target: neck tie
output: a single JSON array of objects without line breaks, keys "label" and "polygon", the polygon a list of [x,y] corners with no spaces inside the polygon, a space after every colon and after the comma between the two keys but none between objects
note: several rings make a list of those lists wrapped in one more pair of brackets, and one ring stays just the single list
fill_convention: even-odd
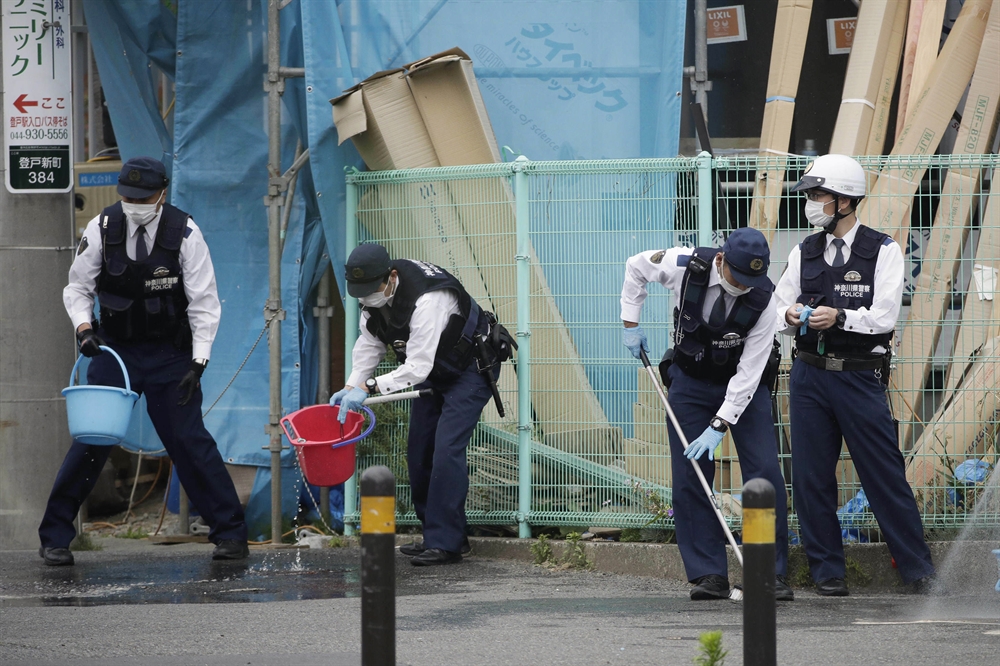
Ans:
[{"label": "neck tie", "polygon": [[719,328],[726,322],[726,306],[724,298],[724,293],[721,286],[719,288],[719,293],[711,311],[708,323],[709,326],[713,328]]},{"label": "neck tie", "polygon": [[144,226],[139,226],[137,231],[136,238],[135,260],[138,262],[144,262],[148,257],[148,249],[146,243],[146,231]]},{"label": "neck tie", "polygon": [[831,267],[842,267],[845,263],[845,259],[843,253],[843,248],[845,245],[845,240],[836,237],[832,242],[836,248],[836,253]]}]

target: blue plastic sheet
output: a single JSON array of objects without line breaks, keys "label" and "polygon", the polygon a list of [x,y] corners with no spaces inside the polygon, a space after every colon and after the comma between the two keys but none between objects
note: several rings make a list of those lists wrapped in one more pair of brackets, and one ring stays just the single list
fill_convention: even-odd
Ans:
[{"label": "blue plastic sheet", "polygon": [[[315,401],[317,340],[311,306],[316,284],[331,263],[342,293],[345,254],[344,166],[364,167],[350,141],[338,147],[329,99],[375,72],[456,46],[470,54],[498,142],[533,159],[674,157],[678,145],[686,3],[625,0],[619,2],[530,0],[485,3],[472,0],[371,0],[356,2],[294,0],[280,11],[282,66],[305,68],[305,79],[288,79],[282,101],[282,170],[291,165],[297,141],[311,156],[300,176],[282,258],[282,408],[285,414]],[[268,8],[263,0],[209,0],[165,3],[160,0],[82,0],[90,35],[122,156],[159,155],[171,171],[170,202],[192,214],[210,245],[224,313],[203,386],[206,410],[226,386],[264,327],[262,312],[268,295],[267,214],[262,199],[267,190],[266,45]],[[258,493],[269,492],[269,457],[264,429],[270,411],[266,336],[206,420],[227,462],[261,466],[247,516],[253,523],[270,510]],[[151,63],[174,79],[177,91],[172,136],[162,121]],[[162,447],[145,417],[132,424],[129,448],[156,451]],[[588,368],[598,394],[618,391],[618,375],[604,378],[599,368]],[[619,258],[657,244],[654,235],[623,249]],[[283,482],[286,515],[298,500],[293,483]],[[295,474],[289,451],[281,460]],[[667,221],[650,231],[669,229]]]}]

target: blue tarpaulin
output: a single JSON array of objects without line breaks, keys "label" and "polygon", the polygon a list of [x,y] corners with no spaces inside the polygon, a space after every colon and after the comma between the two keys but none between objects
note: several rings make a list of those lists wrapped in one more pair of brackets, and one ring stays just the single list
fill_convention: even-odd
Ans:
[{"label": "blue tarpaulin", "polygon": [[[363,2],[294,0],[280,10],[282,67],[305,67],[306,78],[287,79],[282,106],[282,171],[292,164],[297,141],[310,150],[310,160],[300,176],[282,258],[282,304],[288,315],[282,326],[282,400],[285,413],[314,402],[317,380],[315,327],[310,306],[318,280],[331,261],[342,292],[345,253],[344,166],[365,167],[349,141],[338,147],[329,100],[370,74],[457,46],[471,55],[498,143],[534,159],[671,157],[678,151],[686,2],[650,0],[584,1],[367,0]],[[140,154],[161,157],[171,171],[170,202],[193,215],[211,247],[224,313],[203,386],[207,408],[230,380],[264,327],[263,310],[268,293],[267,214],[262,200],[267,190],[267,105],[263,84],[267,67],[267,3],[263,0],[82,0],[90,36],[123,160]],[[260,466],[255,493],[269,485],[266,425],[269,411],[267,336],[205,420],[228,463]],[[152,64],[176,83],[172,135],[162,121]],[[128,445],[150,451],[162,448],[146,418],[132,426]],[[268,523],[269,504],[251,499],[251,523]],[[293,500],[300,492],[296,484],[283,483]],[[291,453],[286,451],[282,464],[293,467]]]}]

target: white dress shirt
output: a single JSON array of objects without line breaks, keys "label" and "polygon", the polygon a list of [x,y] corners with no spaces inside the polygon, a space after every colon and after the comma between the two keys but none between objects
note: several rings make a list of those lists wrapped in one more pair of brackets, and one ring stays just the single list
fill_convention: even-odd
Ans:
[{"label": "white dress shirt", "polygon": [[[639,322],[643,303],[647,295],[646,283],[656,282],[673,291],[678,304],[686,266],[678,266],[678,258],[691,255],[694,249],[686,246],[660,251],[646,251],[633,256],[626,262],[626,273],[621,296],[621,317],[623,321]],[[773,318],[766,315],[774,309],[774,298],[773,293],[769,304],[748,334],[735,374],[728,383],[725,400],[716,415],[731,424],[737,423],[742,413],[748,405],[758,387],[770,353],[775,329]],[[723,295],[728,316],[737,298],[725,292],[720,285],[721,278],[713,260],[710,271],[708,292],[703,304],[703,317],[707,322],[712,308],[719,294]],[[661,256],[658,264],[653,261],[657,254]]]},{"label": "white dress shirt", "polygon": [[[386,394],[412,387],[426,380],[432,371],[439,342],[451,316],[460,313],[457,295],[450,289],[442,289],[426,293],[417,298],[409,325],[410,335],[406,345],[406,361],[391,372],[376,377],[379,393]],[[359,325],[360,333],[352,351],[352,372],[347,382],[348,386],[363,387],[366,380],[371,376],[386,353],[386,345],[368,331],[367,323],[370,316],[383,316],[377,312],[365,310],[361,314]],[[391,309],[394,295],[384,307]],[[397,284],[396,293],[401,285]]]},{"label": "white dress shirt", "polygon": [[[221,316],[221,305],[218,295],[214,269],[207,244],[195,222],[189,217],[186,232],[181,244],[179,257],[184,288],[188,303],[187,313],[193,337],[192,358],[209,359]],[[100,214],[88,223],[81,241],[82,251],[78,250],[69,272],[69,282],[63,293],[64,306],[76,330],[82,324],[92,322],[97,283],[103,264],[103,252],[100,230]],[[126,253],[134,261],[138,227],[127,215]],[[145,240],[148,251],[152,251],[162,213],[162,207],[155,219],[146,226]]]},{"label": "white dress shirt", "polygon": [[[843,330],[866,334],[878,334],[893,331],[899,314],[904,283],[904,260],[899,245],[894,241],[880,246],[876,261],[872,304],[871,308],[845,309],[846,321]],[[796,244],[791,250],[786,268],[775,290],[776,316],[776,326],[780,332],[792,336],[798,330],[799,326],[789,326],[784,318],[788,308],[796,303],[801,293],[800,279],[801,275],[801,256],[800,245]],[[842,238],[845,242],[842,251],[845,263],[850,259],[852,246],[860,226],[857,222]],[[828,232],[825,236],[826,245],[823,256],[825,262],[832,266],[836,253],[836,246],[831,242],[836,238]],[[878,353],[886,351],[876,347],[873,352]]]}]

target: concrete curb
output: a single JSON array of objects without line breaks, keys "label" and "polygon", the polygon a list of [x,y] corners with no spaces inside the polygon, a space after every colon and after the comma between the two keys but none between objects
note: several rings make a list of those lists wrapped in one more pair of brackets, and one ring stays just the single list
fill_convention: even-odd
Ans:
[{"label": "concrete curb", "polygon": [[[674,544],[595,542],[580,542],[594,571],[618,574],[655,577],[683,581],[687,579],[678,546]],[[845,544],[845,553],[848,563],[847,582],[851,588],[871,592],[901,592],[905,590],[898,572],[892,565],[892,558],[885,543]],[[472,555],[488,558],[535,562],[531,548],[539,540],[487,537],[471,537]],[[806,557],[801,546],[793,546],[789,553],[788,578],[793,587],[802,588],[811,587]],[[944,563],[955,542],[933,542],[929,544],[933,560],[937,567]],[[727,548],[729,555],[729,575],[731,584],[741,582],[742,572],[731,548]],[[568,544],[565,540],[549,540],[555,559],[560,561],[564,558]],[[989,558],[983,557],[970,566],[982,567],[988,576],[996,570],[995,559],[991,565]],[[977,544],[967,542],[962,545],[988,553],[991,545],[987,543]],[[410,543],[416,535],[399,535],[396,543]]]}]

